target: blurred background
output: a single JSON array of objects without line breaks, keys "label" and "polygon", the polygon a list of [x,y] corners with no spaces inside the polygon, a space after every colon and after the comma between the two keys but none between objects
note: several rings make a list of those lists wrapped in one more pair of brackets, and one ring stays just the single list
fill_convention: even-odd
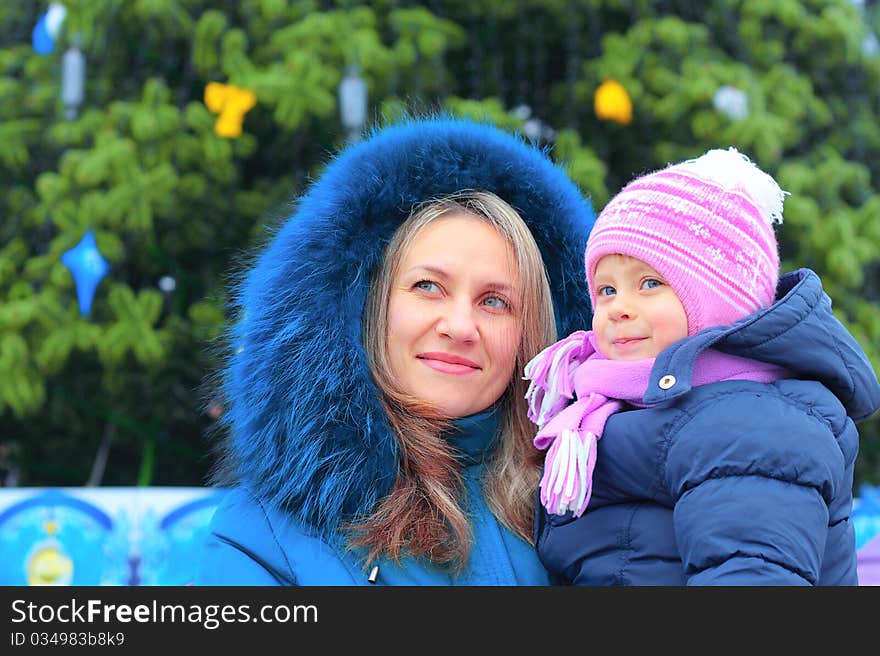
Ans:
[{"label": "blurred background", "polygon": [[[404,115],[439,112],[484,119],[544,146],[591,200],[597,212],[631,177],[716,147],[737,146],[790,191],[779,233],[784,271],[807,266],[820,274],[838,315],[880,369],[880,5],[877,0],[449,0],[356,2],[343,0],[67,0],[60,2],[9,0],[0,4],[0,488],[12,495],[0,512],[0,542],[17,531],[25,510],[39,513],[45,540],[59,535],[59,522],[45,508],[82,509],[79,502],[102,506],[101,487],[165,493],[155,523],[169,529],[175,508],[206,509],[206,482],[223,407],[208,382],[222,360],[227,286],[339,148]],[[880,482],[880,415],[862,425],[855,493],[863,498]],[[35,503],[21,507],[29,488],[46,489]],[[81,489],[62,501],[51,488]],[[93,512],[95,526],[107,524]]]}]

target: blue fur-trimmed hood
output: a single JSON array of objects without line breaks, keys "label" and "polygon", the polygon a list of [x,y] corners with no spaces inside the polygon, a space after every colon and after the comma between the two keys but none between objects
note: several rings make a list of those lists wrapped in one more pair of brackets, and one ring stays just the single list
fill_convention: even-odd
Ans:
[{"label": "blue fur-trimmed hood", "polygon": [[488,125],[447,118],[431,118],[385,128],[341,152],[310,187],[235,290],[235,304],[241,320],[229,330],[232,354],[222,379],[227,408],[224,419],[229,430],[223,465],[230,479],[245,486],[266,505],[284,509],[319,535],[331,535],[343,520],[365,515],[389,492],[397,474],[398,452],[362,347],[361,322],[369,281],[394,230],[406,219],[415,203],[466,188],[492,191],[515,207],[532,230],[548,269],[560,336],[590,324],[590,307],[583,267],[584,245],[595,218],[592,207],[566,175],[544,153],[520,139]]}]

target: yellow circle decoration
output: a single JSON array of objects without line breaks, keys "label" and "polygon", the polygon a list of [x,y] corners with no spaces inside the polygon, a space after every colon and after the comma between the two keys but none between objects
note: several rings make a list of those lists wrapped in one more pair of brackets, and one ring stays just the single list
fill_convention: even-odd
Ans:
[{"label": "yellow circle decoration", "polygon": [[70,558],[59,550],[56,546],[46,546],[37,550],[29,559],[26,566],[26,571],[28,584],[32,586],[47,585],[71,585],[73,570],[73,564]]},{"label": "yellow circle decoration", "polygon": [[628,125],[632,119],[632,102],[625,88],[617,80],[610,79],[604,81],[595,92],[594,101],[594,109],[597,116],[604,120],[611,120],[623,125]]}]

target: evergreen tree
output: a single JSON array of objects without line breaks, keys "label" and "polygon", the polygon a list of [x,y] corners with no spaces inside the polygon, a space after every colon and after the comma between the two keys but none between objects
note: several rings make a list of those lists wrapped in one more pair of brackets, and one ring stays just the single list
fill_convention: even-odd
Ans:
[{"label": "evergreen tree", "polygon": [[[210,431],[221,408],[204,382],[224,355],[217,338],[225,321],[226,283],[294,206],[297,196],[347,138],[339,116],[339,85],[348,71],[356,71],[369,88],[368,129],[412,112],[441,111],[489,119],[542,144],[591,198],[597,211],[632,176],[716,147],[735,146],[753,158],[790,192],[780,235],[784,272],[805,265],[820,273],[838,316],[856,336],[880,371],[880,71],[878,2],[848,0],[655,0],[429,0],[425,3],[292,0],[65,0],[66,14],[50,54],[36,52],[31,35],[49,2],[16,2],[0,5],[0,463],[8,482],[26,485],[131,484],[201,484],[210,463]],[[88,314],[81,314],[71,273],[61,259],[89,230],[110,266]],[[880,418],[863,424],[857,482],[880,482]],[[78,45],[86,62],[83,106],[63,106],[63,54]],[[607,79],[620,83],[632,107],[611,117],[597,114],[596,93]],[[255,102],[249,110],[229,99],[235,89],[252,91]]]}]

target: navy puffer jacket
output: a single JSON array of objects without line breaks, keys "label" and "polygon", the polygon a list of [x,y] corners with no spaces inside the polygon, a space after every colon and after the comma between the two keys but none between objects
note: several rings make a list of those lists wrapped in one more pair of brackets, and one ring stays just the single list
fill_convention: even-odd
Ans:
[{"label": "navy puffer jacket", "polygon": [[[814,272],[804,269],[782,276],[774,305],[731,325],[712,328],[673,344],[657,356],[644,401],[654,406],[620,412],[609,418],[600,441],[589,508],[580,519],[550,515],[538,504],[535,538],[542,563],[566,583],[591,585],[857,585],[854,533],[851,521],[853,472],[858,450],[857,423],[880,408],[880,383],[862,349],[831,312],[831,302]],[[765,384],[748,381],[726,381],[691,388],[696,355],[709,348],[787,367],[795,378]],[[657,384],[668,373],[674,375],[677,383],[666,391]]]}]

